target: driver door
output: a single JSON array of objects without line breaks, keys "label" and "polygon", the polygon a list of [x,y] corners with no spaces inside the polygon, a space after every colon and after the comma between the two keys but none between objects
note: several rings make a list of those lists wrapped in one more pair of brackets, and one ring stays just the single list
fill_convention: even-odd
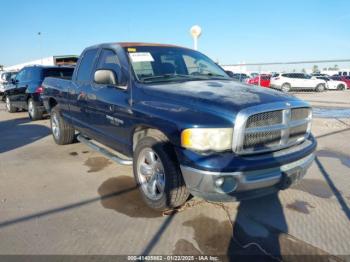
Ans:
[{"label": "driver door", "polygon": [[98,84],[93,81],[87,90],[87,108],[89,125],[92,129],[94,133],[94,137],[98,140],[109,145],[116,150],[127,154],[130,133],[129,132],[131,125],[131,107],[129,103],[129,93],[127,87],[127,82],[125,77],[121,71],[121,66],[117,55],[114,50],[108,49],[102,49],[99,56],[95,70],[110,70],[114,72],[118,83],[117,85],[103,84]]}]

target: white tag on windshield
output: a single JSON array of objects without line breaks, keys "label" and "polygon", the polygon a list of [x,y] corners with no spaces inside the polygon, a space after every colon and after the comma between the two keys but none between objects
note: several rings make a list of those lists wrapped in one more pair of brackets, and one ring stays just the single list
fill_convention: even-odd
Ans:
[{"label": "white tag on windshield", "polygon": [[129,53],[130,57],[133,63],[134,62],[153,62],[154,60],[152,56],[149,52],[132,52],[134,53]]}]

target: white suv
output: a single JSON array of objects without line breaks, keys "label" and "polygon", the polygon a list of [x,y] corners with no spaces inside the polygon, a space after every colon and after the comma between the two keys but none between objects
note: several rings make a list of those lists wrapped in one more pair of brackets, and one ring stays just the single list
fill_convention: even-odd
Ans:
[{"label": "white suv", "polygon": [[9,82],[10,84],[11,78],[13,78],[16,74],[16,72],[5,71],[1,71],[0,74],[0,96],[2,95],[5,90],[8,86]]},{"label": "white suv", "polygon": [[281,90],[284,92],[287,92],[291,90],[314,90],[320,92],[325,90],[326,88],[326,83],[324,80],[320,79],[316,79],[306,74],[302,73],[278,73],[280,74],[276,74],[271,78],[270,87]]},{"label": "white suv", "polygon": [[317,76],[313,78],[321,79],[325,81],[326,81],[326,85],[327,89],[338,90],[345,90],[347,86],[346,82],[335,80],[332,79],[328,77],[324,76]]}]

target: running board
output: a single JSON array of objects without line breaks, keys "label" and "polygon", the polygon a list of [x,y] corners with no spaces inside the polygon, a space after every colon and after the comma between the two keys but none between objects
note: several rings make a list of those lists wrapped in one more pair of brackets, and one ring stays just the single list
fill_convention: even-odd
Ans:
[{"label": "running board", "polygon": [[77,138],[80,142],[88,146],[92,149],[100,153],[111,160],[119,164],[124,165],[132,165],[132,160],[125,159],[121,158],[104,148],[99,146],[96,144],[90,141],[81,135],[78,135]]}]

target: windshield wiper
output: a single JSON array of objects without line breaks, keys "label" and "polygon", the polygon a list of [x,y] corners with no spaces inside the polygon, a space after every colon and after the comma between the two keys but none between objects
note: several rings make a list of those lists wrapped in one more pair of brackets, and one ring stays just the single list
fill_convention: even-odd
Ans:
[{"label": "windshield wiper", "polygon": [[212,73],[209,73],[205,74],[198,74],[198,76],[202,76],[215,77],[223,78],[230,79],[228,77],[218,74]]},{"label": "windshield wiper", "polygon": [[143,82],[152,82],[152,80],[171,80],[179,78],[194,79],[198,79],[198,77],[196,76],[181,74],[162,74],[164,75],[159,75],[155,76],[145,77],[140,80]]}]

